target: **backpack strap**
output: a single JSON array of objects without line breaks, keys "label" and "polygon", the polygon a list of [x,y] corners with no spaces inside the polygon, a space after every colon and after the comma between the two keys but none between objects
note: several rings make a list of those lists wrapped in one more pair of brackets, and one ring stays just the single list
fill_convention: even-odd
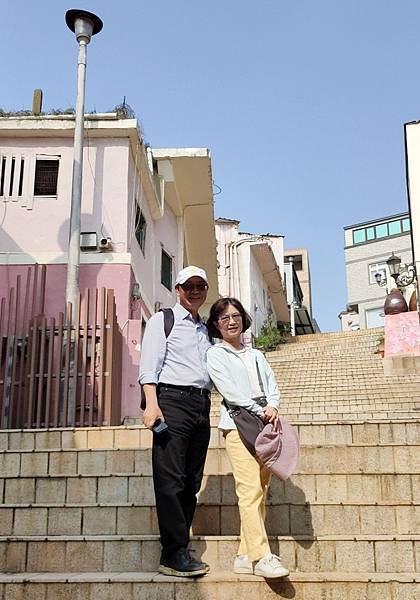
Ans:
[{"label": "backpack strap", "polygon": [[172,309],[173,308],[164,308],[159,310],[161,311],[159,312],[163,312],[164,320],[164,328],[165,336],[167,339],[173,329],[175,318],[174,313]]}]

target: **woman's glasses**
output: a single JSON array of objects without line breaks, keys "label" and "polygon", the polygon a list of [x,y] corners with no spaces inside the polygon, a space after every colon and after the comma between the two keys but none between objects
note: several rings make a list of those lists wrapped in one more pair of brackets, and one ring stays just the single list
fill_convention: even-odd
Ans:
[{"label": "woman's glasses", "polygon": [[207,284],[203,283],[193,284],[195,283],[184,283],[186,284],[181,284],[182,289],[187,292],[194,291],[192,290],[197,290],[201,292],[207,289]]},{"label": "woman's glasses", "polygon": [[235,322],[240,322],[242,319],[242,315],[239,313],[233,313],[233,314],[221,316],[218,320],[222,325],[228,324],[232,318]]}]

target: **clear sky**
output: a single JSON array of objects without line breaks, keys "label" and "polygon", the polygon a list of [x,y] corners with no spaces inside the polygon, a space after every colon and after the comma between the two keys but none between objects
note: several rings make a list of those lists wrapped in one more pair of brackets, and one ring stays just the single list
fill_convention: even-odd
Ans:
[{"label": "clear sky", "polygon": [[3,0],[0,43],[2,61],[0,106],[8,110],[30,109],[34,87],[44,89],[44,109],[75,106],[77,44],[64,22],[65,10],[76,7],[96,12],[104,21],[104,29],[89,45],[86,106],[87,110],[110,111],[125,98],[135,111],[143,129],[145,140],[155,147],[207,147],[211,148],[214,180],[222,191],[216,198],[215,215],[240,220],[243,231],[284,234],[286,247],[307,246],[310,255],[314,312],[323,332],[339,329],[338,313],[346,306],[343,226],[407,210],[404,158],[403,122],[420,119],[420,3],[416,0],[317,0],[210,0],[160,0],[115,2],[78,0],[75,7],[61,0],[30,2]]}]

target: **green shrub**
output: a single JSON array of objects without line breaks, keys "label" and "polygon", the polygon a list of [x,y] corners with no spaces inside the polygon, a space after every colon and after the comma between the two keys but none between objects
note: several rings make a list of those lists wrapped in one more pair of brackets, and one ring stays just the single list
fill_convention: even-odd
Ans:
[{"label": "green shrub", "polygon": [[259,335],[255,340],[257,348],[259,348],[265,351],[275,350],[279,345],[285,343],[290,332],[290,324],[286,323],[277,323],[277,325],[273,324],[272,322],[267,320],[264,324]]}]

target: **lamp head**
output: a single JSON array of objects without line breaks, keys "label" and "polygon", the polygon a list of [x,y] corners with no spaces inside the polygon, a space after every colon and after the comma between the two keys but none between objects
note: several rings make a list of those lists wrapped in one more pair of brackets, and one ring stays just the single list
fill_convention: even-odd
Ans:
[{"label": "lamp head", "polygon": [[101,31],[103,26],[102,20],[94,14],[81,9],[71,9],[66,12],[65,19],[70,30],[74,32],[79,43],[83,41],[87,44],[90,42],[92,36]]},{"label": "lamp head", "polygon": [[395,280],[399,275],[399,269],[401,262],[401,258],[397,256],[395,256],[393,252],[392,254],[388,259],[386,262],[388,266],[391,275]]}]

